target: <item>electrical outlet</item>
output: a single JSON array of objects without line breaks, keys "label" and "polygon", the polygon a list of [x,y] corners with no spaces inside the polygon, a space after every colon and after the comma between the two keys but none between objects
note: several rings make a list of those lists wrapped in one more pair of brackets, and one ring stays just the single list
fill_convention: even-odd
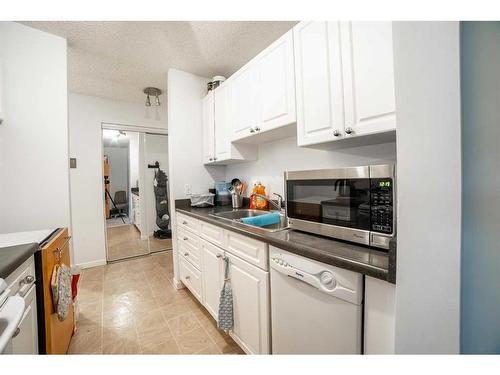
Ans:
[{"label": "electrical outlet", "polygon": [[191,185],[189,184],[185,184],[185,195],[191,195],[192,191],[191,190]]}]

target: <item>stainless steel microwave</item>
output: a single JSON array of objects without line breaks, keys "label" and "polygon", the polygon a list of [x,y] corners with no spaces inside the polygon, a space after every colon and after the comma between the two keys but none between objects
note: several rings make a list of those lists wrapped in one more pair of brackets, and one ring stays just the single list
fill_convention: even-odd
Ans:
[{"label": "stainless steel microwave", "polygon": [[395,165],[373,165],[335,169],[300,171],[285,171],[286,211],[290,228],[352,242],[385,249],[389,248],[390,239],[395,236],[396,216],[395,171]]}]

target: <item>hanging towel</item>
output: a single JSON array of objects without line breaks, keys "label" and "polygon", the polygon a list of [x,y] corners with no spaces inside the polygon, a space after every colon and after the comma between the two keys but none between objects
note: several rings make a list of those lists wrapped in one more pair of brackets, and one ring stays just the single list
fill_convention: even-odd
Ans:
[{"label": "hanging towel", "polygon": [[70,304],[72,300],[71,280],[72,278],[71,271],[69,267],[63,264],[55,266],[53,271],[51,283],[52,294],[54,307],[54,311],[57,313],[59,321],[64,321],[67,317]]},{"label": "hanging towel", "polygon": [[224,257],[225,267],[225,273],[224,284],[220,294],[220,300],[218,316],[218,327],[226,332],[230,331],[233,327],[233,298],[229,276],[229,258]]}]

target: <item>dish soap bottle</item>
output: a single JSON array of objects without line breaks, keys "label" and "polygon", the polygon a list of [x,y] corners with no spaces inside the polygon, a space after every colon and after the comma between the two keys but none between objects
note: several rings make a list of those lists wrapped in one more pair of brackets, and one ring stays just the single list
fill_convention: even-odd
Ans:
[{"label": "dish soap bottle", "polygon": [[250,202],[249,207],[251,209],[256,209],[256,199],[257,197],[253,194],[256,194],[257,190],[257,186],[258,185],[254,184],[250,198]]},{"label": "dish soap bottle", "polygon": [[254,196],[255,198],[255,203],[256,209],[263,210],[269,209],[268,208],[268,201],[265,197],[266,195],[265,186],[258,182],[256,187],[255,188],[256,193],[260,196]]}]

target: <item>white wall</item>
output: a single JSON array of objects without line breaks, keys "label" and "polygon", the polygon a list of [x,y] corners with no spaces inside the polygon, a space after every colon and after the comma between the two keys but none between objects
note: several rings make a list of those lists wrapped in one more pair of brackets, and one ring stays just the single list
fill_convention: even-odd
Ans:
[{"label": "white wall", "polygon": [[74,262],[86,266],[103,264],[106,258],[105,247],[104,214],[102,175],[102,164],[101,123],[106,122],[160,128],[166,129],[166,109],[163,105],[160,120],[146,117],[145,106],[140,103],[117,101],[72,93],[69,93],[69,126],[70,156],[78,159],[78,168],[70,170],[72,216],[74,249]]},{"label": "white wall", "polygon": [[249,185],[246,191],[247,197],[251,192],[252,186],[257,180],[266,186],[266,192],[271,198],[273,192],[283,195],[284,187],[284,170],[298,170],[332,168],[376,164],[396,163],[396,146],[394,142],[390,143],[353,148],[333,150],[321,150],[298,147],[296,136],[284,139],[276,141],[259,146],[257,161],[227,166],[225,180],[230,181],[234,178],[238,178]]},{"label": "white wall", "polygon": [[[219,180],[224,178],[225,167],[204,167],[202,163],[202,99],[206,94],[206,84],[210,79],[197,76],[175,69],[170,69],[168,73],[168,114],[169,134],[168,139],[170,172],[169,187],[171,208],[175,206],[175,200],[186,198],[185,185],[190,184],[194,193],[207,191],[214,186],[214,180]],[[174,278],[179,286],[176,238],[176,231],[173,231],[174,267]],[[172,227],[175,227],[175,211],[173,211],[172,220]]]},{"label": "white wall", "polygon": [[459,353],[461,197],[460,81],[459,73],[459,22],[394,22],[395,75],[396,103],[398,124],[397,137],[398,181],[398,238],[395,345],[397,353]]},{"label": "white wall", "polygon": [[109,178],[111,187],[110,192],[113,199],[116,191],[123,191],[127,192],[127,198],[130,193],[128,188],[129,184],[129,151],[129,147],[104,147],[104,155],[108,155],[110,170],[110,174]]},{"label": "white wall", "polygon": [[66,40],[13,22],[0,22],[0,58],[3,62],[3,84],[2,91],[5,120],[0,126],[0,233],[70,226],[68,158],[67,85],[66,60]]}]

